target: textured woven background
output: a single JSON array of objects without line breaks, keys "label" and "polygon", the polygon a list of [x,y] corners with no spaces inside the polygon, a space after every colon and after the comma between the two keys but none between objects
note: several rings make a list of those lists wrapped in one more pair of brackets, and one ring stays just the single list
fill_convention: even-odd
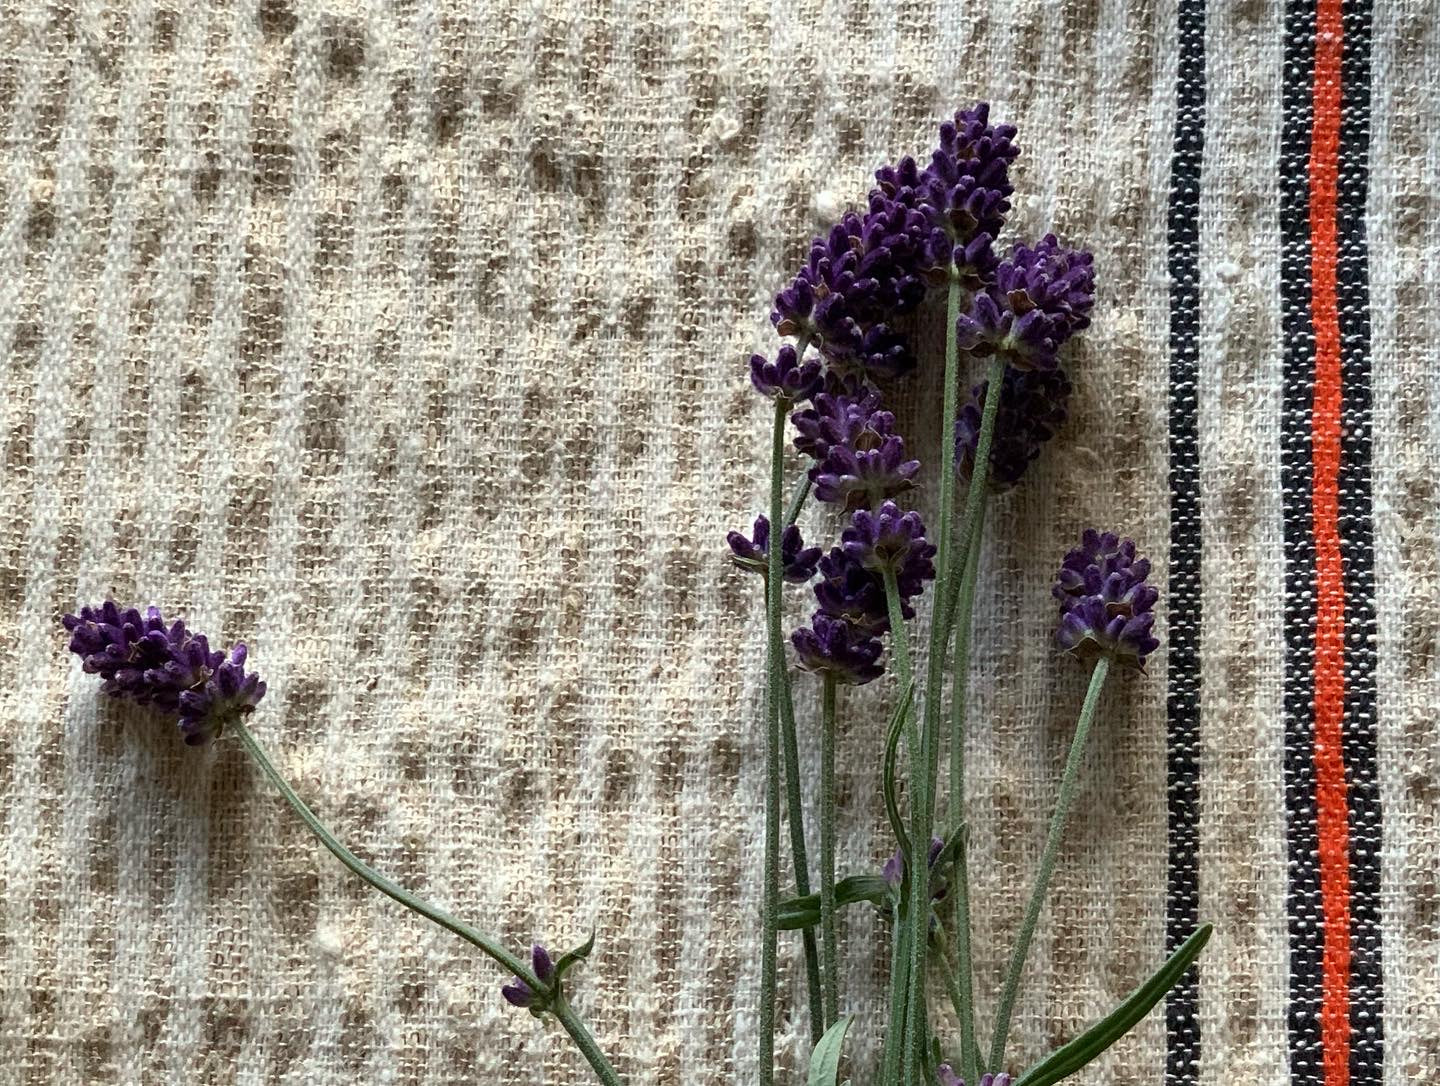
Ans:
[{"label": "textured woven background", "polygon": [[[1049,571],[1085,523],[1132,533],[1165,571],[1169,540],[1167,219],[1180,40],[1174,3],[1124,0],[762,4],[639,2],[456,6],[299,2],[167,5],[3,0],[0,35],[0,1083],[529,1083],[585,1080],[560,1035],[502,1007],[490,965],[362,886],[318,850],[233,745],[190,752],[140,713],[97,701],[53,621],[77,602],[107,595],[179,609],[217,638],[247,640],[271,690],[252,726],[298,787],[359,853],[512,944],[598,942],[575,999],[631,1083],[746,1082],[753,1070],[762,743],[757,587],[722,562],[719,541],[762,501],[767,408],[748,391],[742,358],[768,343],[768,299],[812,233],[863,192],[875,164],[929,146],[938,119],[981,96],[1021,130],[1015,235],[1055,228],[1094,249],[1102,283],[1095,324],[1074,356],[1074,421],[1022,489],[992,513],[974,692],[981,993],[988,1003],[1027,888],[1084,677],[1049,651]],[[1287,920],[1282,708],[1279,195],[1283,8],[1255,0],[1211,6],[1201,242],[1202,710],[1199,913],[1218,922],[1198,1000],[1205,1086],[1287,1081]],[[1387,1086],[1440,1080],[1440,742],[1434,650],[1440,607],[1433,464],[1440,451],[1433,255],[1440,246],[1440,24],[1413,0],[1375,11],[1370,209],[1383,908]],[[1164,953],[1167,660],[1162,650],[1147,675],[1112,688],[1016,1022],[1017,1055],[1031,1058],[1100,1013]],[[843,870],[877,866],[887,851],[875,789],[887,682],[845,703]],[[860,1066],[876,1054],[879,928],[857,911],[843,931]],[[1167,1032],[1157,1014],[1080,1079],[1093,1084],[1159,1084]],[[933,469],[938,382],[932,366],[899,392],[899,414]],[[781,1058],[792,1069],[804,1058],[804,1014],[785,1025]]]}]

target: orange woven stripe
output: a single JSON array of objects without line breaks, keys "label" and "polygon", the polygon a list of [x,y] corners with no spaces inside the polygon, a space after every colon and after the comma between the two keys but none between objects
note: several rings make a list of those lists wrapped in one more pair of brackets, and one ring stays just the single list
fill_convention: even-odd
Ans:
[{"label": "orange woven stripe", "polygon": [[1312,422],[1313,462],[1312,518],[1316,557],[1315,706],[1314,758],[1316,770],[1319,870],[1324,929],[1321,1029],[1325,1086],[1349,1086],[1350,887],[1347,794],[1342,743],[1342,727],[1345,693],[1345,591],[1339,531],[1338,480],[1340,463],[1342,397],[1340,339],[1337,298],[1337,239],[1336,210],[1339,136],[1341,119],[1342,0],[1318,0],[1313,97],[1313,122],[1309,168],[1312,299],[1312,319],[1315,336],[1315,374]]}]

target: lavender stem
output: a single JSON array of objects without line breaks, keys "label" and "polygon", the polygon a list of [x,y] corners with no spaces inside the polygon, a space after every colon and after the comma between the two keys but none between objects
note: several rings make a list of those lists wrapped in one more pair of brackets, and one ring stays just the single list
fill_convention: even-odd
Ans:
[{"label": "lavender stem", "polygon": [[1080,766],[1098,702],[1109,670],[1110,657],[1103,655],[1096,660],[1069,752],[1038,873],[1022,923],[1020,933],[1010,959],[998,1009],[988,1065],[990,1069],[998,1071],[1002,1063],[1021,974],[1056,863],[1068,816],[1076,791]]}]

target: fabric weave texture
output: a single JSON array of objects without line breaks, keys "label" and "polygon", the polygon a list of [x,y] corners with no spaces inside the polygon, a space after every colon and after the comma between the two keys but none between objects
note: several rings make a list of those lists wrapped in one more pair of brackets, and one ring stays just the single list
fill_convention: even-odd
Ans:
[{"label": "fabric weave texture", "polygon": [[[436,3],[0,0],[0,1084],[525,1084],[587,1080],[561,1034],[506,1006],[489,963],[353,880],[314,843],[232,743],[189,749],[142,710],[105,700],[68,654],[58,615],[92,599],[160,606],[224,645],[243,640],[270,689],[248,725],[305,797],[357,854],[513,947],[597,945],[569,982],[575,1003],[629,1082],[713,1086],[754,1078],[764,697],[761,582],[730,563],[724,532],[753,523],[766,483],[770,405],[751,390],[748,357],[775,357],[770,305],[819,234],[865,195],[874,167],[930,148],[937,122],[981,98],[1019,131],[1008,242],[1055,233],[1094,252],[1098,295],[1090,328],[1065,350],[1069,418],[988,517],[970,704],[978,993],[998,991],[1086,677],[1053,650],[1051,577],[1085,525],[1113,527],[1154,561],[1159,650],[1107,692],[1011,1036],[1018,1070],[1101,1015],[1161,961],[1177,907],[1217,924],[1189,1009],[1160,1010],[1074,1081],[1089,1086],[1410,1086],[1440,1079],[1440,664],[1440,525],[1433,254],[1440,249],[1440,17],[1426,1],[1017,0],[788,3]],[[1335,961],[1311,967],[1305,926],[1339,899],[1291,882],[1311,758],[1303,652],[1308,576],[1286,534],[1313,524],[1311,434],[1315,336],[1291,321],[1311,300],[1315,192],[1338,204],[1338,542],[1349,610],[1329,608],[1370,701],[1343,701],[1344,764],[1373,769],[1375,804],[1351,794],[1352,1013],[1378,1006],[1384,1043],[1353,1016],[1353,1075],[1337,1080],[1337,1035]],[[877,776],[894,679],[844,689],[839,758],[841,874],[878,870],[890,850]],[[840,931],[856,1066],[874,1066],[881,1029],[884,925],[858,907]],[[938,362],[886,395],[923,470],[908,500],[933,524],[940,435]],[[786,1081],[798,1081],[808,1051],[798,939],[783,941],[787,1007],[777,1048]],[[818,773],[818,679],[795,673],[806,772]],[[1333,113],[1339,117],[1337,190],[1307,171]],[[811,507],[801,522],[807,544],[839,539],[835,512]],[[941,313],[917,313],[923,358],[938,359]],[[1363,527],[1374,583],[1354,580],[1351,544]],[[809,593],[792,588],[788,627],[804,621]]]}]

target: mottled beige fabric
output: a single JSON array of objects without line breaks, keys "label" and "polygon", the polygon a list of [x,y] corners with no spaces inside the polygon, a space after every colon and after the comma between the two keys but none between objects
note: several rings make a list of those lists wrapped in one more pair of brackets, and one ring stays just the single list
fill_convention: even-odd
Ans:
[{"label": "mottled beige fabric", "polygon": [[[1084,676],[1050,651],[1048,578],[1081,526],[1106,523],[1135,536],[1164,572],[1168,537],[1166,208],[1175,107],[1176,10],[1164,0],[978,2],[409,4],[283,1],[177,4],[2,0],[0,26],[0,1083],[580,1083],[589,1073],[558,1032],[502,1005],[491,964],[358,883],[317,847],[234,745],[186,750],[143,713],[102,701],[65,651],[57,614],[103,595],[180,610],[216,638],[246,640],[271,689],[252,725],[297,787],[358,853],[516,947],[598,940],[574,1000],[629,1082],[697,1086],[754,1080],[763,703],[757,587],[722,561],[721,537],[758,509],[766,466],[766,411],[745,380],[744,356],[769,344],[768,300],[810,235],[865,191],[871,167],[929,145],[940,117],[983,96],[1021,130],[1015,236],[1054,228],[1094,249],[1102,283],[1095,324],[1075,353],[1074,417],[1058,446],[990,516],[973,693],[979,984],[987,1015],[1039,850]],[[1202,361],[1205,577],[1202,914],[1220,922],[1201,1002],[1204,1086],[1285,1080],[1286,915],[1281,746],[1278,203],[1280,4],[1212,4]],[[1440,1062],[1435,594],[1434,234],[1440,27],[1416,2],[1375,13],[1376,516],[1386,828],[1387,1084],[1417,1083]],[[1105,1011],[1164,953],[1166,667],[1164,654],[1108,692],[1067,847],[1016,1014],[1016,1056],[1035,1057]],[[844,698],[842,871],[874,869],[889,851],[876,784],[890,682]],[[859,1082],[878,1055],[884,927],[856,909],[842,931]],[[1157,1014],[1076,1081],[1102,1086],[1160,1083],[1165,1027]],[[900,393],[896,410],[934,473],[939,380],[933,364]],[[797,1081],[809,1038],[793,989],[779,1047],[787,1082]],[[815,770],[813,684],[798,678],[807,772]]]}]

